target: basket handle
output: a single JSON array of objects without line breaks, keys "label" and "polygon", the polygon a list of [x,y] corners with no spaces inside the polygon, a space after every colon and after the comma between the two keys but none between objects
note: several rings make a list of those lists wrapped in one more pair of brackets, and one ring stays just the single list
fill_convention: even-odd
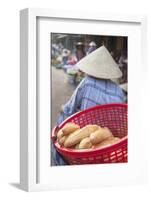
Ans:
[{"label": "basket handle", "polygon": [[55,143],[57,138],[56,133],[59,129],[58,125],[57,127],[56,125],[52,130],[51,135],[51,139],[53,142],[54,143]]}]

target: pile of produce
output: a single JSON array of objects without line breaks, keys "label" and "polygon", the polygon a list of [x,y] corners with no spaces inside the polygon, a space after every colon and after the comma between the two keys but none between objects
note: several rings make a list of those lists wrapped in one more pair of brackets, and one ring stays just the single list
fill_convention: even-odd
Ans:
[{"label": "pile of produce", "polygon": [[72,148],[77,150],[86,149],[95,149],[103,147],[114,144],[120,140],[120,138],[116,137],[114,137],[111,131],[106,127],[101,127],[97,125],[90,125],[92,124],[87,125],[82,128],[80,128],[80,126],[74,123],[70,122],[70,123],[65,124],[63,128],[58,131],[57,136],[57,140],[60,145],[66,148]]}]

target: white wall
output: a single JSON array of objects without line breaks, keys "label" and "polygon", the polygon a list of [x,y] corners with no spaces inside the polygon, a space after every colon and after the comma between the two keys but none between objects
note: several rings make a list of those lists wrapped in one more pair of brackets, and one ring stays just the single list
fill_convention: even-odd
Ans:
[{"label": "white wall", "polygon": [[[19,183],[19,10],[28,7],[36,7],[60,9],[70,9],[78,11],[79,10],[83,10],[114,13],[135,14],[146,14],[148,17],[148,56],[151,51],[150,43],[151,44],[151,22],[151,18],[149,1],[143,0],[138,1],[126,0],[125,1],[117,0],[111,1],[107,0],[103,1],[99,0],[86,1],[78,0],[66,0],[62,1],[42,0],[4,0],[0,5],[0,59],[1,63],[0,68],[0,92],[1,96],[0,101],[0,124],[1,130],[0,149],[0,200],[3,194],[3,199],[36,199],[50,199],[52,195],[56,199],[62,198],[65,199],[73,198],[80,199],[84,198],[89,199],[96,198],[101,199],[123,199],[121,200],[132,198],[143,199],[147,200],[151,194],[148,189],[151,184],[151,176],[149,175],[149,186],[138,186],[123,188],[105,188],[89,190],[84,190],[57,192],[33,193],[28,194],[14,187],[9,183]],[[146,94],[142,94],[146,98],[144,101],[150,102],[150,93]],[[150,117],[149,114],[149,107],[144,118],[144,120]],[[150,69],[147,73],[150,74]],[[147,122],[149,124],[149,118]],[[148,91],[150,92],[148,87]]]}]

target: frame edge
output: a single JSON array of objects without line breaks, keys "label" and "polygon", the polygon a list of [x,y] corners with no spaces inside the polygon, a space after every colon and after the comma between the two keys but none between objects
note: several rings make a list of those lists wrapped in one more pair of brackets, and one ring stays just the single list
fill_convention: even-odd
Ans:
[{"label": "frame edge", "polygon": [[28,9],[25,9],[20,11],[20,185],[22,189],[28,191],[29,187],[28,189]]},{"label": "frame edge", "polygon": [[[31,49],[30,50],[32,40],[35,35],[35,29],[34,31],[35,25],[36,17],[41,16],[48,17],[52,16],[59,17],[57,11],[51,12],[51,10],[45,9],[37,9],[31,8],[29,9],[27,8],[20,11],[20,184],[22,189],[26,191],[34,191],[36,187],[36,189],[40,190],[43,188],[41,184],[37,184],[34,173],[35,165],[34,161],[31,159],[35,152],[35,141],[32,143],[35,136],[35,131],[34,134],[31,138],[31,132],[30,125],[32,122],[30,115],[30,108],[31,108],[30,104],[32,96],[31,95],[29,99],[30,92],[29,94],[30,86],[30,82],[36,79],[31,80],[33,75],[30,71],[32,66],[30,65],[32,64],[36,65],[30,61],[35,52],[33,53]],[[136,16],[130,17],[132,16],[126,18],[127,21],[134,22],[132,21],[142,22],[143,28],[146,21],[141,15],[136,21]],[[73,14],[71,18],[80,18]],[[104,18],[108,21],[110,17],[110,15],[108,19],[105,14]],[[94,18],[98,20],[98,16],[96,14]],[[85,19],[85,16],[82,15],[81,19]],[[66,15],[62,12],[62,16],[66,17]],[[31,16],[34,21],[30,22]],[[116,20],[117,16],[114,17],[113,21]],[[48,185],[43,187],[45,188],[49,187]],[[124,21],[122,17],[121,21]],[[31,35],[33,36],[31,39]],[[145,25],[146,28],[146,22]],[[32,46],[33,47],[33,43]]]}]

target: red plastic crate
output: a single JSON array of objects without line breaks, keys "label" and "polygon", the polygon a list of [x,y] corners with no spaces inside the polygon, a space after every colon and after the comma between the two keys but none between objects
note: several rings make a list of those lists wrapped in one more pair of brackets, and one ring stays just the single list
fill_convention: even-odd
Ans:
[{"label": "red plastic crate", "polygon": [[[81,111],[74,114],[68,118],[62,123],[61,123],[59,127],[54,127],[51,137],[57,150],[64,158],[69,164],[81,164],[112,163],[116,163],[127,162],[127,141],[128,143],[127,134],[127,104],[119,103],[111,103],[113,104],[108,104],[95,106]],[[73,122],[79,125],[81,128],[89,124],[96,124],[102,127],[107,127],[110,129],[114,136],[121,138],[121,140],[115,144],[109,146],[103,147],[96,149],[91,149],[77,150],[69,148],[65,148],[59,145],[59,143],[55,140],[58,129],[62,128],[67,122]]]}]

